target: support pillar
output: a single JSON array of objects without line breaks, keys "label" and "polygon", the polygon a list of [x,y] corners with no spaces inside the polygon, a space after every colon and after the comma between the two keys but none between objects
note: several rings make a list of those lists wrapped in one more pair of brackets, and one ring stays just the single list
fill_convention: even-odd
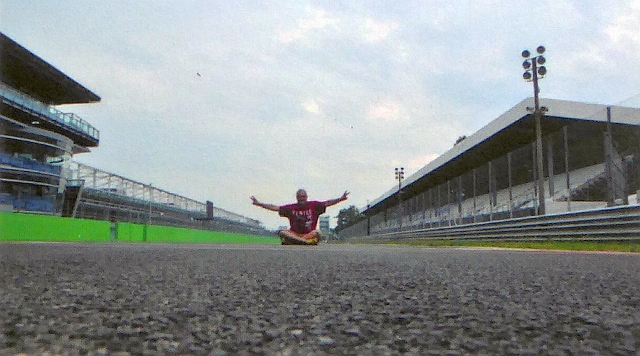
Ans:
[{"label": "support pillar", "polygon": [[551,135],[549,135],[547,140],[547,144],[548,149],[547,154],[547,160],[549,180],[548,186],[549,188],[549,197],[555,197],[554,172],[553,149],[553,140]]},{"label": "support pillar", "polygon": [[571,210],[571,188],[570,183],[569,160],[569,155],[568,132],[568,126],[563,126],[564,146],[564,158],[566,177],[567,199],[567,211],[570,212]]}]

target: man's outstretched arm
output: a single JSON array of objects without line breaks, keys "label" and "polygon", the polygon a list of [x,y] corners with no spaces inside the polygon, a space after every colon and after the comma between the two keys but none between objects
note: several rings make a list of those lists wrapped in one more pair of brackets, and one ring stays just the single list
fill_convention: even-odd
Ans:
[{"label": "man's outstretched arm", "polygon": [[278,212],[280,207],[278,205],[263,203],[259,202],[254,196],[252,196],[250,197],[254,205],[261,207],[268,210]]},{"label": "man's outstretched arm", "polygon": [[339,203],[348,199],[348,196],[349,192],[347,191],[346,190],[340,198],[332,199],[328,200],[324,202],[325,206],[328,207]]}]

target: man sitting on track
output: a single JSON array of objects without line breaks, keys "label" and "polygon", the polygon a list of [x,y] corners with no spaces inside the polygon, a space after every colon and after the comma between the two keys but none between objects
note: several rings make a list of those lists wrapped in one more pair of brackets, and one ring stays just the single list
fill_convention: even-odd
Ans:
[{"label": "man sitting on track", "polygon": [[328,200],[323,202],[319,201],[308,201],[307,192],[303,189],[299,189],[296,194],[297,203],[280,206],[272,204],[261,203],[253,196],[250,197],[254,205],[273,211],[278,212],[280,216],[289,218],[290,230],[281,230],[278,234],[281,239],[283,245],[317,245],[319,240],[319,234],[316,228],[319,216],[325,212],[327,207],[334,205],[347,199],[349,192],[346,190],[340,198]]}]

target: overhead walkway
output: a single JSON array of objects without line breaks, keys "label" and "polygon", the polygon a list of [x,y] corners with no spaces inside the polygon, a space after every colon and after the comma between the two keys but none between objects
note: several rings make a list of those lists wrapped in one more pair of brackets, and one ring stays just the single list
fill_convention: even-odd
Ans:
[{"label": "overhead walkway", "polygon": [[[96,147],[99,141],[99,131],[87,122],[75,114],[71,113],[65,113],[53,107],[38,101],[19,91],[1,83],[0,84],[0,97],[1,103],[5,105],[5,111],[13,109],[13,117],[17,119],[24,118],[25,122],[32,123],[39,126],[61,134],[71,135],[74,140],[89,147]],[[28,117],[24,114],[29,114]]]}]

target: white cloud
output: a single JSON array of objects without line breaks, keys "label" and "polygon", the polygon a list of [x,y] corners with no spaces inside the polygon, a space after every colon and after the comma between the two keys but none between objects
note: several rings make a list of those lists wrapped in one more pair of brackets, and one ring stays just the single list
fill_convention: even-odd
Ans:
[{"label": "white cloud", "polygon": [[308,98],[302,103],[302,107],[308,112],[314,114],[320,114],[320,107],[317,100],[316,99]]},{"label": "white cloud", "polygon": [[278,32],[278,40],[284,44],[307,40],[316,30],[326,30],[328,29],[339,30],[339,25],[340,21],[336,18],[331,16],[325,11],[321,9],[311,9],[307,11],[311,14],[298,20],[296,27]]},{"label": "white cloud", "polygon": [[305,31],[301,29],[297,28],[296,29],[286,30],[288,31],[283,31],[278,34],[278,40],[282,43],[287,44],[298,40],[304,38],[306,31]]},{"label": "white cloud", "polygon": [[389,35],[392,31],[398,28],[398,24],[394,21],[377,21],[371,18],[367,18],[363,27],[363,35],[366,40],[370,42],[379,42],[385,40]]},{"label": "white cloud", "polygon": [[308,30],[317,29],[321,29],[330,26],[337,28],[339,21],[335,18],[328,16],[325,10],[319,9],[313,9],[310,17],[303,19],[299,21],[300,28]]},{"label": "white cloud", "polygon": [[640,25],[640,1],[636,0],[635,2],[630,3],[628,7],[624,9],[621,13],[617,13],[611,24],[606,27],[604,31],[608,36],[610,40],[617,44],[630,47],[630,49],[636,53],[636,56],[640,50],[640,33],[638,29]]},{"label": "white cloud", "polygon": [[392,121],[396,120],[401,119],[401,106],[397,102],[389,101],[385,101],[372,106],[368,113],[368,118],[376,120],[383,120]]}]

